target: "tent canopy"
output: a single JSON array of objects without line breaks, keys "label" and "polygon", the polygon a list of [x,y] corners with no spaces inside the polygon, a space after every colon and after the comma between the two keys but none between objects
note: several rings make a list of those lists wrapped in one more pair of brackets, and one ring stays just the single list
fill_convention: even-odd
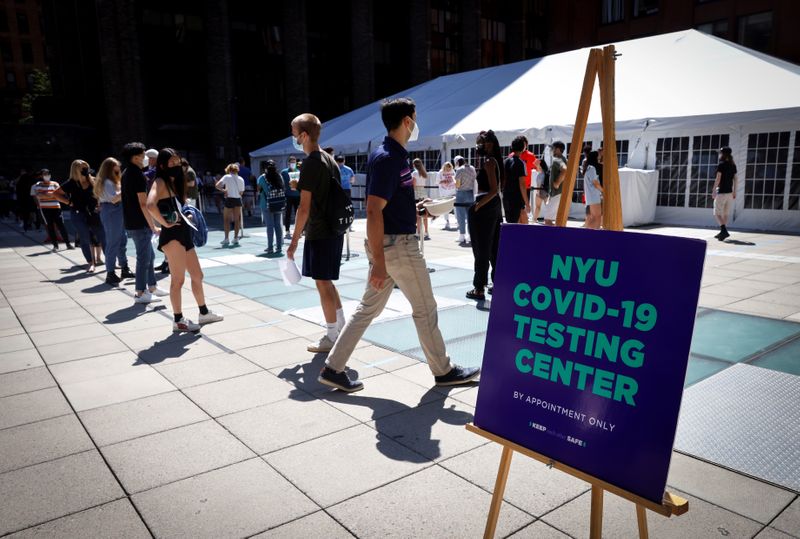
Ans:
[{"label": "tent canopy", "polygon": [[[618,132],[639,131],[646,120],[655,118],[661,127],[709,121],[710,117],[744,113],[752,118],[781,117],[787,109],[800,110],[800,67],[695,30],[688,30],[616,43],[616,51],[621,54],[616,63],[616,119]],[[409,144],[409,150],[440,149],[445,142],[451,147],[472,146],[476,133],[493,128],[502,144],[522,132],[532,141],[548,141],[553,135],[562,136],[574,122],[589,51],[585,48],[531,60],[440,77],[397,94],[416,100],[420,135],[418,142]],[[379,102],[374,102],[324,123],[321,143],[343,154],[363,153],[382,139],[386,133],[380,118]],[[288,137],[250,153],[255,159],[296,153]],[[590,129],[601,123],[598,88],[596,84],[589,116]]]}]

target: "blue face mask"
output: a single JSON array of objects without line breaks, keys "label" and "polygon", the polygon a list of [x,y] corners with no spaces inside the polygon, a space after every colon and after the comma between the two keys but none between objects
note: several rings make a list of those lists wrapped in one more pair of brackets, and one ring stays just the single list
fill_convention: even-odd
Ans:
[{"label": "blue face mask", "polygon": [[303,145],[299,143],[298,138],[293,136],[292,139],[292,143],[294,147],[297,151],[303,151]]}]

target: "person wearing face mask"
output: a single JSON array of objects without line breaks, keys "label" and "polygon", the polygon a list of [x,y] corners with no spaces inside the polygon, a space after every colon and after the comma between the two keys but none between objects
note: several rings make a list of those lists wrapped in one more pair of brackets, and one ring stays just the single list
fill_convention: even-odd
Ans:
[{"label": "person wearing face mask", "polygon": [[41,180],[34,185],[32,189],[52,243],[54,252],[59,250],[58,236],[56,232],[56,228],[65,242],[68,249],[75,249],[69,241],[69,237],[62,217],[60,201],[55,194],[61,186],[56,182],[52,180],[49,169],[42,169],[39,173]]},{"label": "person wearing face mask", "polygon": [[488,283],[487,274],[491,264],[491,278],[494,282],[497,257],[497,250],[501,220],[501,205],[498,194],[499,186],[503,184],[504,168],[500,166],[502,158],[498,141],[493,131],[481,131],[476,140],[476,152],[478,156],[477,191],[475,201],[468,214],[468,226],[474,258],[474,268],[473,289],[466,293],[467,298],[481,301],[485,299],[485,289]]},{"label": "person wearing face mask", "polygon": [[283,181],[277,171],[274,161],[268,159],[264,172],[257,180],[258,199],[263,221],[266,227],[268,243],[265,253],[280,255],[282,251],[283,237],[281,227],[281,220],[286,202]]},{"label": "person wearing face mask", "polygon": [[[182,206],[186,201],[184,181],[180,155],[173,148],[165,148],[160,151],[156,161],[157,165],[156,179],[148,194],[146,207],[152,219],[161,226],[158,243],[158,249],[166,254],[170,267],[171,280],[169,294],[174,316],[173,332],[197,332],[203,324],[220,321],[224,318],[209,310],[205,303],[203,284],[203,275],[192,238],[192,229],[181,213]],[[198,324],[184,317],[182,311],[182,287],[185,281],[186,272],[190,275],[192,292],[199,307]]]},{"label": "person wearing face mask", "polygon": [[293,215],[296,215],[300,200],[300,192],[296,187],[296,180],[292,181],[292,176],[299,175],[297,164],[297,160],[294,156],[290,156],[287,162],[287,168],[284,168],[280,173],[284,183],[284,191],[286,195],[286,204],[283,223],[286,230],[285,239],[291,239],[291,235],[290,226],[293,222]]},{"label": "person wearing face mask", "polygon": [[[106,284],[114,286],[124,279],[136,277],[129,269],[126,251],[127,241],[124,224],[123,209],[121,203],[121,165],[119,161],[110,157],[103,161],[99,169],[97,179],[94,186],[94,192],[100,204],[101,221],[103,226],[106,240],[105,245]],[[120,277],[116,275],[115,269],[118,262],[121,269]]]},{"label": "person wearing face mask", "polygon": [[160,232],[146,208],[146,179],[142,171],[145,157],[145,146],[139,142],[133,142],[125,145],[122,154],[126,167],[121,180],[121,189],[123,213],[125,228],[129,236],[133,240],[136,252],[135,303],[142,304],[161,301],[160,297],[169,294],[164,290],[159,288],[155,277],[154,260],[155,255],[151,239],[153,235]]},{"label": "person wearing face mask", "polygon": [[305,242],[303,252],[302,275],[313,278],[319,295],[327,330],[318,343],[309,345],[307,350],[316,354],[330,351],[344,323],[344,315],[340,298],[334,283],[339,277],[344,236],[331,228],[327,219],[326,210],[332,182],[341,183],[339,168],[331,155],[321,149],[319,142],[321,123],[315,115],[305,112],[292,120],[291,129],[295,148],[300,148],[308,156],[303,164],[297,186],[300,193],[300,204],[297,212],[295,228],[286,254],[289,259],[293,259],[301,235],[305,230]]},{"label": "person wearing face mask", "polygon": [[556,141],[551,144],[552,152],[552,162],[550,168],[550,182],[547,202],[545,204],[543,215],[545,224],[551,226],[555,225],[563,187],[563,182],[566,177],[566,171],[567,165],[563,153],[565,149],[564,143],[560,141]]},{"label": "person wearing face mask", "polygon": [[77,229],[80,240],[80,246],[87,263],[87,273],[93,273],[97,265],[102,263],[101,252],[105,237],[99,214],[98,202],[93,190],[94,180],[89,174],[89,165],[84,161],[79,159],[72,162],[70,169],[70,177],[55,194],[59,201],[69,206],[72,216],[72,221]]},{"label": "person wearing face mask", "polygon": [[368,285],[360,304],[335,343],[318,378],[319,383],[347,392],[363,390],[363,383],[358,380],[351,380],[345,371],[348,360],[371,321],[380,314],[386,305],[396,284],[411,305],[413,313],[412,317],[430,370],[437,386],[451,386],[469,383],[479,376],[480,368],[466,368],[451,363],[438,324],[437,306],[432,289],[429,274],[415,235],[418,211],[423,211],[424,201],[415,203],[414,184],[406,145],[418,139],[419,129],[416,119],[416,104],[410,98],[396,98],[384,102],[381,107],[381,116],[388,133],[382,143],[369,155],[366,182],[367,204],[367,252],[370,264]]}]

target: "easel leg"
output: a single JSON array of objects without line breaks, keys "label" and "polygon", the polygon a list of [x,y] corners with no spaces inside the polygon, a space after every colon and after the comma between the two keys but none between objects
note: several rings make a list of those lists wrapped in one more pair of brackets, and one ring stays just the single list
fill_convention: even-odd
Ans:
[{"label": "easel leg", "polygon": [[649,535],[648,530],[646,512],[646,508],[638,504],[636,506],[637,519],[639,531],[639,539],[648,539]]},{"label": "easel leg", "polygon": [[508,476],[513,451],[511,448],[504,446],[499,466],[492,500],[484,534],[484,539],[492,539],[494,536]]},{"label": "easel leg", "polygon": [[590,539],[601,539],[602,535],[603,505],[603,497],[604,491],[599,486],[593,485],[591,491],[591,502],[590,525]]}]

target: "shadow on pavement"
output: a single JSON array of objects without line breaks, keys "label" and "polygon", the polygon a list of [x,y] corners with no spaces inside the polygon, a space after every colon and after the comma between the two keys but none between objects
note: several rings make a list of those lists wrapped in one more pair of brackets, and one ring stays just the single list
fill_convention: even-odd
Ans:
[{"label": "shadow on pavement", "polygon": [[172,333],[163,340],[154,342],[151,347],[141,351],[137,354],[138,358],[134,365],[143,364],[157,364],[171,358],[178,358],[185,354],[189,349],[187,346],[202,338],[201,334],[199,332],[187,334]]},{"label": "shadow on pavement", "polygon": [[145,304],[134,304],[120,309],[106,315],[106,319],[102,323],[109,325],[118,324],[130,321],[149,312],[150,312],[166,309],[166,305],[160,304],[148,311]]},{"label": "shadow on pavement", "polygon": [[726,239],[723,243],[735,245],[751,246],[755,246],[756,244],[757,243],[747,241]]}]

